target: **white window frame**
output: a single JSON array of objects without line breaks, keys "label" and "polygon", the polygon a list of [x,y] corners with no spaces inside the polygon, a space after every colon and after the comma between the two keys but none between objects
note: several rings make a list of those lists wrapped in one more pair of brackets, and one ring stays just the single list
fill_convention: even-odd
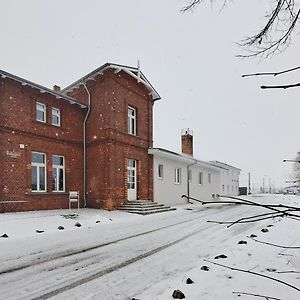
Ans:
[{"label": "white window frame", "polygon": [[[56,189],[53,189],[53,186],[52,189],[53,192],[65,192],[65,157],[61,155],[52,155],[52,175],[55,167],[56,171],[56,181],[55,186],[56,184]],[[53,158],[56,157],[63,158],[63,165],[55,165],[53,162]],[[59,190],[59,186],[60,178],[59,176],[60,172],[58,171],[63,170],[63,189],[61,190]],[[52,179],[53,174],[51,177],[51,184],[53,179],[53,177]]]},{"label": "white window frame", "polygon": [[208,173],[208,183],[211,184],[211,173]]},{"label": "white window frame", "polygon": [[[36,102],[36,121],[44,123],[46,123],[46,106],[45,104],[40,102]],[[41,111],[43,114],[43,120],[39,120],[37,114],[38,111]],[[39,109],[38,106],[41,106],[42,108],[43,109]]]},{"label": "white window frame", "polygon": [[175,172],[174,183],[177,184],[181,184],[181,168],[175,168]]},{"label": "white window frame", "polygon": [[[51,121],[52,125],[60,127],[61,123],[61,118],[60,109],[55,107],[52,107]],[[56,116],[58,118],[58,122],[57,124],[53,122],[53,116]]]},{"label": "white window frame", "polygon": [[164,178],[163,165],[164,164],[158,164],[158,177],[159,179],[163,179]]},{"label": "white window frame", "polygon": [[[37,190],[33,190],[31,186],[31,191],[34,192],[46,192],[47,190],[47,175],[46,158],[46,154],[41,152],[32,151],[31,154],[35,153],[38,154],[42,154],[44,157],[44,163],[40,163],[34,162],[32,160],[32,155],[31,158],[31,167],[36,167],[37,169],[37,182],[36,187],[37,185]],[[43,190],[40,189],[40,167],[44,167],[45,171],[45,181],[44,183],[45,189]],[[31,179],[31,184],[32,186],[32,177]]]},{"label": "white window frame", "polygon": [[[129,105],[127,110],[128,112],[128,123],[127,121],[128,129],[128,133],[132,135],[136,135],[137,130],[137,123],[136,119],[137,119],[136,109],[130,106]],[[132,115],[130,112],[131,110],[133,113]]]}]

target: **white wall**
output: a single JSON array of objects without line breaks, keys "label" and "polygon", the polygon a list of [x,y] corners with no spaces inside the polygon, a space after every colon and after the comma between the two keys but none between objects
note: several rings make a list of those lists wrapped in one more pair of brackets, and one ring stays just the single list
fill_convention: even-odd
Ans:
[{"label": "white wall", "polygon": [[[166,157],[158,154],[154,154],[153,157],[154,195],[154,201],[165,204],[170,205],[186,204],[188,202],[186,198],[181,198],[182,194],[187,195],[187,166],[193,162],[193,160],[180,159],[180,157]],[[220,194],[220,174],[219,169],[213,167],[200,165],[199,164],[190,167],[192,174],[192,178],[190,182],[190,196],[202,200],[212,200],[212,194]],[[175,178],[175,168],[181,168],[181,184],[175,184],[174,180]],[[161,180],[158,176],[158,165],[163,164],[163,177]],[[198,176],[199,172],[203,172],[203,182],[200,186],[198,182]],[[208,183],[208,173],[211,173],[211,183]]]},{"label": "white wall", "polygon": [[227,170],[221,170],[221,178],[220,195],[229,196],[238,196],[239,192],[239,176],[240,172],[239,170],[235,168],[231,168],[227,167],[229,169]]}]

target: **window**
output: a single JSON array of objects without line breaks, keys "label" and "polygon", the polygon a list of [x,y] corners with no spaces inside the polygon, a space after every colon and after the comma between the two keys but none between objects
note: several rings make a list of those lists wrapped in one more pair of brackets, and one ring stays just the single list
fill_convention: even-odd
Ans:
[{"label": "window", "polygon": [[201,172],[199,172],[198,179],[198,184],[201,185],[203,184],[203,173]]},{"label": "window", "polygon": [[211,181],[211,173],[208,173],[208,182],[210,185]]},{"label": "window", "polygon": [[188,178],[189,182],[192,182],[192,170],[188,170]]},{"label": "window", "polygon": [[52,191],[65,191],[65,169],[64,158],[63,156],[53,155],[52,158]]},{"label": "window", "polygon": [[229,194],[229,185],[227,185],[227,191]]},{"label": "window", "polygon": [[128,133],[132,135],[136,135],[136,109],[132,108],[133,107],[128,107]]},{"label": "window", "polygon": [[60,109],[56,108],[53,107],[52,110],[52,125],[59,126],[60,126]]},{"label": "window", "polygon": [[225,186],[226,185],[222,184],[222,192],[226,191],[225,190]]},{"label": "window", "polygon": [[181,168],[175,168],[175,182],[174,180],[175,184],[180,184],[181,182]]},{"label": "window", "polygon": [[44,122],[45,124],[46,120],[46,105],[42,103],[36,102],[36,120],[40,122]]},{"label": "window", "polygon": [[158,166],[158,177],[159,179],[163,179],[163,166],[164,165],[160,164]]},{"label": "window", "polygon": [[44,153],[32,152],[31,159],[31,170],[32,168],[31,183],[32,191],[35,192],[45,192],[46,190],[46,156]]}]

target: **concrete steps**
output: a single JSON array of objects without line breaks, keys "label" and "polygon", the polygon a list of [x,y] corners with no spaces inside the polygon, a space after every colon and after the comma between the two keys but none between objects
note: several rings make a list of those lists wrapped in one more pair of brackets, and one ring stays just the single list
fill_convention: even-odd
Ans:
[{"label": "concrete steps", "polygon": [[145,215],[163,212],[176,210],[176,208],[172,208],[172,207],[161,204],[147,200],[136,200],[134,201],[129,201],[125,204],[122,206],[118,208],[118,210],[123,211],[129,212],[130,213],[134,213],[138,214]]}]

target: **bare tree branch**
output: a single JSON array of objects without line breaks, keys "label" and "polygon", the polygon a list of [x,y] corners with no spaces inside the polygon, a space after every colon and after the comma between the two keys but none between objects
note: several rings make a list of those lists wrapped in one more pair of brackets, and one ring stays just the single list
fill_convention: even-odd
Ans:
[{"label": "bare tree branch", "polygon": [[264,242],[256,239],[249,236],[246,237],[254,241],[259,243],[268,245],[280,248],[289,249],[300,249],[300,246],[284,246],[280,245],[267,242]]},{"label": "bare tree branch", "polygon": [[257,294],[242,292],[232,292],[233,294],[244,295],[254,296],[256,297],[265,298],[266,300],[270,299],[271,300],[282,300],[279,298],[268,296]]},{"label": "bare tree branch", "polygon": [[297,287],[293,285],[279,279],[269,276],[255,272],[248,270],[241,269],[232,267],[225,265],[214,262],[204,259],[204,261],[205,261],[212,264],[226,268],[231,270],[236,271],[247,273],[255,275],[269,279],[273,281],[275,281],[291,288],[300,292],[300,289]]},{"label": "bare tree branch", "polygon": [[300,83],[295,83],[297,84],[280,85],[274,86],[261,86],[261,89],[285,89],[297,87],[300,87]]},{"label": "bare tree branch", "polygon": [[247,74],[243,74],[241,77],[259,76],[275,76],[283,74],[294,71],[300,69],[300,66],[296,67],[294,67],[283,71],[275,72],[265,72],[257,73]]},{"label": "bare tree branch", "polygon": [[[292,35],[299,20],[300,10],[296,4],[299,4],[294,0],[275,0],[271,2],[272,7],[265,17],[266,21],[264,25],[259,29],[257,33],[249,36],[240,42],[239,44],[244,50],[246,54],[241,54],[237,57],[244,58],[248,58],[260,56],[266,58],[276,53],[279,53],[285,50],[290,44]],[[180,11],[185,12],[193,11],[197,6],[209,1],[212,4],[219,1],[217,0],[187,0],[187,5]],[[226,6],[227,2],[226,0],[218,0],[221,2],[221,10]]]}]

